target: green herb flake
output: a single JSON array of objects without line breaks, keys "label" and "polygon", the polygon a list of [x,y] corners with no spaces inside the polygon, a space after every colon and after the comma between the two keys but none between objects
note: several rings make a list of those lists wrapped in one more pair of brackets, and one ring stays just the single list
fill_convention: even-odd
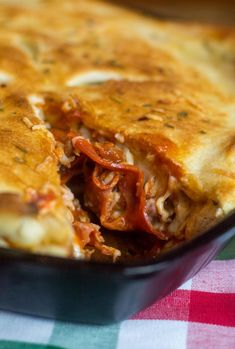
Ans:
[{"label": "green herb flake", "polygon": [[202,42],[202,44],[206,50],[210,53],[213,53],[213,48],[210,42],[205,40],[205,41]]},{"label": "green herb flake", "polygon": [[38,46],[36,42],[29,41],[26,39],[27,40],[23,40],[22,43],[24,45],[31,55],[33,59],[33,60],[37,60],[39,54],[39,50]]},{"label": "green herb flake", "polygon": [[100,47],[100,43],[98,42],[94,42],[93,45],[93,47],[99,48]]},{"label": "green herb flake", "polygon": [[95,81],[91,82],[83,83],[82,86],[93,86],[100,85],[104,84],[104,81]]},{"label": "green herb flake", "polygon": [[148,103],[141,105],[145,108],[149,108],[153,107],[152,104]]},{"label": "green herb flake", "polygon": [[[96,59],[95,61],[94,59],[94,63],[93,61],[94,65],[96,65],[96,66],[101,64],[101,60],[100,59]],[[83,57],[86,58],[88,57]]]},{"label": "green herb flake", "polygon": [[14,161],[20,164],[25,164],[26,162],[27,161],[21,158],[16,156],[16,157],[13,158]]},{"label": "green herb flake", "polygon": [[186,118],[188,116],[188,112],[186,111],[181,111],[176,115],[180,118]]},{"label": "green herb flake", "polygon": [[29,153],[28,152],[28,150],[22,146],[17,144],[14,144],[15,147],[19,150],[25,154]]},{"label": "green herb flake", "polygon": [[175,127],[173,125],[166,123],[165,122],[164,126],[169,128],[174,129]]},{"label": "green herb flake", "polygon": [[139,121],[146,121],[150,119],[145,115],[141,116],[136,120]]},{"label": "green herb flake", "polygon": [[201,119],[202,122],[209,124],[210,122],[210,120],[206,119]]},{"label": "green herb flake", "polygon": [[46,68],[47,69],[43,69],[43,73],[45,74],[49,74],[50,73],[50,69]]},{"label": "green herb flake", "polygon": [[121,104],[121,100],[113,96],[111,96],[110,99],[115,102],[119,104]]},{"label": "green herb flake", "polygon": [[119,63],[119,62],[113,59],[112,59],[107,62],[110,66],[119,68],[123,68],[123,65]]},{"label": "green herb flake", "polygon": [[45,59],[41,62],[44,64],[55,64],[56,63],[55,60],[51,59]]}]

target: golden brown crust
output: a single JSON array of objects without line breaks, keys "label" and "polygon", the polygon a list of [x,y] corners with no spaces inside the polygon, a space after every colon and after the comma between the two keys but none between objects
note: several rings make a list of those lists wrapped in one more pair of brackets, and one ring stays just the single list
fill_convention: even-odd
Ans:
[{"label": "golden brown crust", "polygon": [[[53,139],[48,134],[46,129],[42,128],[33,130],[33,126],[43,124],[33,113],[33,111],[26,97],[19,90],[18,94],[14,93],[2,97],[1,102],[1,110],[0,114],[1,118],[0,137],[0,183],[1,191],[19,191],[21,193],[30,187],[36,190],[40,191],[50,178],[50,184],[55,186],[57,191],[60,183],[58,176],[57,169],[57,161],[53,151],[54,145]],[[47,159],[47,164],[43,166],[45,159]]]},{"label": "golden brown crust", "polygon": [[[191,68],[202,70],[204,74],[210,75],[210,71],[216,73],[215,79],[222,77],[225,85],[231,86],[231,72],[234,78],[234,47],[235,37],[234,30],[225,29],[208,26],[182,24],[152,20],[112,6],[96,1],[71,1],[27,2],[10,1],[13,5],[1,5],[0,19],[2,24],[0,36],[1,67],[13,72],[20,84],[28,87],[35,83],[43,88],[52,87],[59,83],[63,85],[76,73],[94,69],[103,69],[138,78],[149,79],[158,78],[163,73],[172,79],[187,79],[186,71]],[[179,69],[182,61],[184,74]],[[189,77],[188,81],[192,81],[192,77]]]}]

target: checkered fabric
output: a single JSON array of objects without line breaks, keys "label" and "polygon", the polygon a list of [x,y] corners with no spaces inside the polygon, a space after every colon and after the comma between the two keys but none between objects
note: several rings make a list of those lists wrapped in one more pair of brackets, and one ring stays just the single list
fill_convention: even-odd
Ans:
[{"label": "checkered fabric", "polygon": [[0,349],[51,349],[56,348],[77,349],[81,348],[90,349],[128,349],[132,348],[139,349],[235,349],[235,238],[230,245],[224,250],[218,259],[213,261],[197,275],[167,297],[131,318],[119,324],[108,326],[99,326],[72,324],[40,319],[7,312],[0,312]]}]

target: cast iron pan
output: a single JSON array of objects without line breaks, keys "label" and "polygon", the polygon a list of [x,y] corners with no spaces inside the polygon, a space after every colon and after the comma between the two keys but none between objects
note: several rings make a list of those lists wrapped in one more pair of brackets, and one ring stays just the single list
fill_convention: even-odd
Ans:
[{"label": "cast iron pan", "polygon": [[194,275],[220,252],[235,234],[235,212],[223,221],[206,232],[160,256],[153,261],[138,262],[134,264],[121,262],[116,264],[106,262],[84,261],[45,256],[27,253],[17,250],[0,248],[0,309],[67,321],[102,324],[109,324],[123,320],[150,305],[168,294]]}]

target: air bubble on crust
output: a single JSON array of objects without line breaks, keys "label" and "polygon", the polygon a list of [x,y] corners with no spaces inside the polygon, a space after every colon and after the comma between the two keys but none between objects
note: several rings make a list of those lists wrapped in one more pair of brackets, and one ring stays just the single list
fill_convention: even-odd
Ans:
[{"label": "air bubble on crust", "polygon": [[11,75],[3,71],[0,71],[0,86],[7,86],[12,82],[13,78]]},{"label": "air bubble on crust", "polygon": [[66,85],[70,87],[77,86],[88,85],[92,84],[101,83],[110,80],[119,80],[123,79],[123,76],[115,72],[108,71],[104,71],[98,70],[100,71],[91,71],[79,74],[76,75],[72,77],[67,81]]}]

